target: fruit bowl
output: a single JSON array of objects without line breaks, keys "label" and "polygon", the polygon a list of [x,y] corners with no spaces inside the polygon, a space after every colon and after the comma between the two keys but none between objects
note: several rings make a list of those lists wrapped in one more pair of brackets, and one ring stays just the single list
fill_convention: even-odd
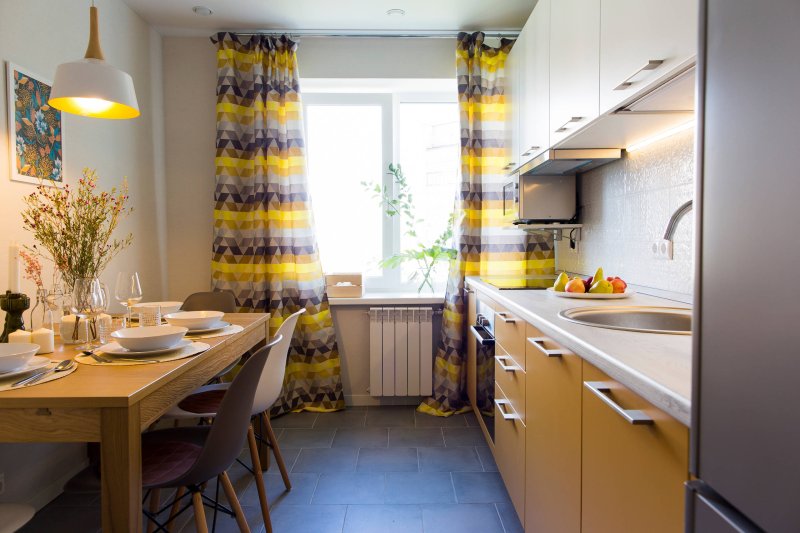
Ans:
[{"label": "fruit bowl", "polygon": [[619,299],[628,298],[636,292],[631,289],[626,289],[624,293],[587,293],[565,292],[560,292],[556,291],[551,287],[547,288],[547,292],[551,293],[559,297],[565,298],[582,299],[596,299],[600,300],[607,299]]}]

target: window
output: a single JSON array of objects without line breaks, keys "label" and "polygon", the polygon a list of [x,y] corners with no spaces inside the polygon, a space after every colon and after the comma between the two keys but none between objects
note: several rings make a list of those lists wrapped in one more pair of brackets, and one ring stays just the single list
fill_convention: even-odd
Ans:
[{"label": "window", "polygon": [[[459,129],[455,82],[433,91],[408,91],[407,86],[431,88],[422,80],[404,80],[405,87],[396,80],[378,82],[357,91],[332,82],[315,84],[303,79],[309,186],[322,265],[325,272],[363,272],[367,291],[416,291],[421,280],[415,262],[405,262],[398,268],[381,268],[380,261],[395,254],[423,245],[428,246],[446,229],[459,181]],[[380,184],[396,191],[393,177],[388,171],[389,163],[401,164],[413,200],[412,204],[416,218],[415,236],[408,235],[403,215],[392,217],[386,216],[378,198],[363,183]],[[443,263],[434,271],[434,288],[442,290],[446,282],[447,264]]]}]

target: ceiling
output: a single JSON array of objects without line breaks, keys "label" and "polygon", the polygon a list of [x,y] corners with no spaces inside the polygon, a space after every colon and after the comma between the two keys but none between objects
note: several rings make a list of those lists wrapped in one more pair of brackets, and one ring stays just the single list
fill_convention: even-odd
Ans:
[{"label": "ceiling", "polygon": [[[518,30],[524,25],[537,0],[281,0],[124,0],[126,4],[164,35],[207,35],[220,30],[326,30],[363,32],[481,30]],[[191,10],[195,6],[204,6],[214,11],[211,16],[198,16]],[[388,16],[387,9],[405,9],[405,16]]]}]

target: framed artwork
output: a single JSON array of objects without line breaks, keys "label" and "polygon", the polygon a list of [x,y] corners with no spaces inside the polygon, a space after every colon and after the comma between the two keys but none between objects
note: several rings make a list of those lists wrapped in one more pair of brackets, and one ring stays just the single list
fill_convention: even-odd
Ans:
[{"label": "framed artwork", "polygon": [[64,186],[63,172],[62,117],[60,111],[48,105],[52,82],[30,71],[11,62],[7,62],[7,83],[10,162],[10,180],[53,186]]}]

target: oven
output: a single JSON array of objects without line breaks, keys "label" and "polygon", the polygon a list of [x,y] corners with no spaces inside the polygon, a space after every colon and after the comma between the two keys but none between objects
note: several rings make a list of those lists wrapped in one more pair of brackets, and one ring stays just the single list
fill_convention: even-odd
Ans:
[{"label": "oven", "polygon": [[490,436],[494,442],[494,399],[495,395],[494,356],[495,341],[494,332],[494,322],[495,314],[493,308],[478,299],[476,305],[476,324],[471,324],[469,328],[476,346],[476,402],[478,411]]}]

